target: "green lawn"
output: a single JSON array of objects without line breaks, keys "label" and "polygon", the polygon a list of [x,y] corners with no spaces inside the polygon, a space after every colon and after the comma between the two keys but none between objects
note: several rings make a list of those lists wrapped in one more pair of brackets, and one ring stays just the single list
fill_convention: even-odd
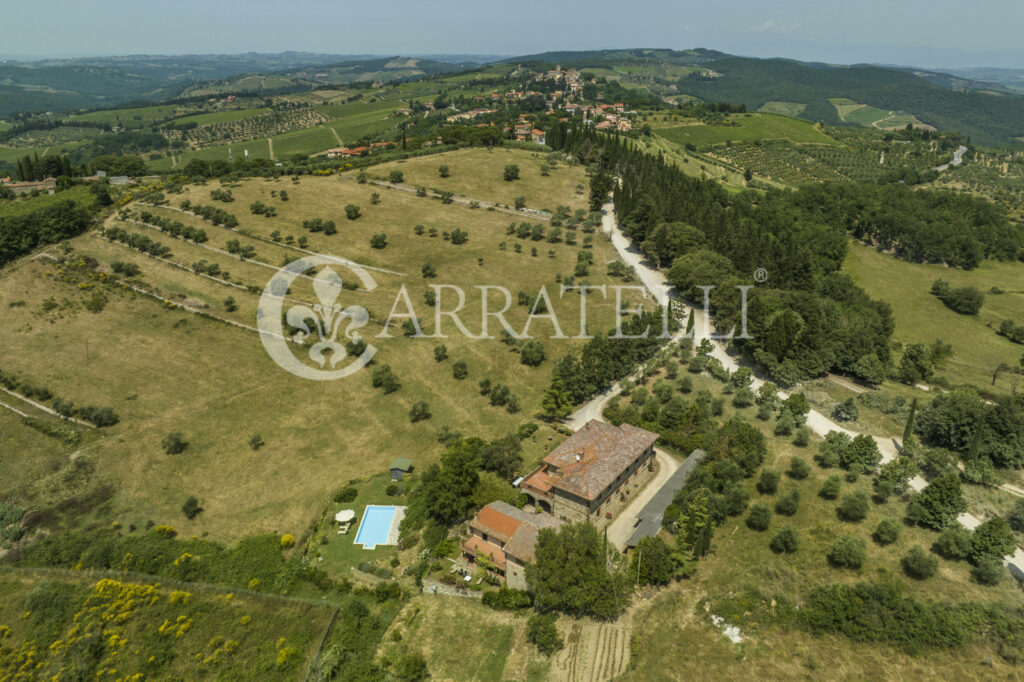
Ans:
[{"label": "green lawn", "polygon": [[[997,334],[995,330],[1005,318],[1024,321],[1024,263],[985,261],[977,270],[967,271],[937,265],[917,264],[897,259],[860,244],[852,242],[843,269],[872,297],[886,301],[892,306],[896,327],[893,340],[901,343],[930,342],[940,338],[953,345],[954,354],[938,372],[955,384],[968,383],[992,391],[1009,392],[1012,384],[1003,377],[992,387],[992,372],[1001,363],[1016,365],[1024,352],[1024,348]],[[960,315],[945,307],[930,291],[932,281],[941,277],[955,286],[974,286],[985,292],[996,286],[1007,293],[986,295],[984,306],[978,316]]]}]

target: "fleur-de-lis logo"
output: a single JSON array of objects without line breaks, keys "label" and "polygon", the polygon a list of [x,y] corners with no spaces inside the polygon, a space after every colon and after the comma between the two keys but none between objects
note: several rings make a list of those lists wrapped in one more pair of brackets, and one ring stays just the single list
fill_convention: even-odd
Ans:
[{"label": "fleur-de-lis logo", "polygon": [[[365,290],[372,291],[377,285],[361,267],[331,257],[319,255],[296,260],[278,272],[266,285],[257,312],[257,321],[261,339],[272,359],[283,368],[298,376],[318,380],[328,380],[348,376],[369,363],[377,349],[369,344],[349,365],[335,369],[349,354],[346,348],[346,341],[356,341],[362,339],[357,329],[369,323],[369,314],[364,307],[357,305],[345,306],[338,302],[343,289],[342,279],[331,266],[344,266],[355,274]],[[295,279],[310,269],[320,265],[324,266],[313,278],[313,288],[318,301],[312,305],[296,304],[284,311],[285,296]],[[317,367],[310,366],[297,358],[288,343],[304,346],[311,341],[307,356]],[[284,326],[286,322],[289,329],[298,330],[290,335]]]},{"label": "fleur-de-lis logo", "polygon": [[296,342],[302,344],[310,337],[319,339],[311,346],[308,352],[309,357],[321,367],[328,363],[332,368],[347,356],[346,348],[337,338],[342,322],[346,319],[350,321],[345,330],[345,336],[352,340],[358,340],[361,336],[353,330],[366,324],[369,320],[368,312],[361,306],[342,307],[337,300],[343,288],[341,279],[331,267],[324,267],[314,278],[313,287],[319,301],[311,309],[305,305],[295,305],[285,314],[288,325],[299,330],[293,337]]}]

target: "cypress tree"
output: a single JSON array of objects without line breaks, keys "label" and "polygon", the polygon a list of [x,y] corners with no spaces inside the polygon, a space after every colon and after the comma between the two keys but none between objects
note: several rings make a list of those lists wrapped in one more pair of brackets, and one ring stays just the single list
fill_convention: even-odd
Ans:
[{"label": "cypress tree", "polygon": [[917,398],[915,397],[912,401],[908,419],[902,437],[901,446],[905,448],[910,439],[913,437],[913,430],[917,404]]}]

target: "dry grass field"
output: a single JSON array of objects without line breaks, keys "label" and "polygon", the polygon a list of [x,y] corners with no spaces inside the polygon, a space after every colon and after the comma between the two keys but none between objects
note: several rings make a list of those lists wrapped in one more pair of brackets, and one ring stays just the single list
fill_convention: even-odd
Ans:
[{"label": "dry grass field", "polygon": [[[183,270],[200,259],[218,263],[235,283],[262,288],[274,270],[179,240],[145,227],[111,219],[111,223],[156,239],[172,248],[171,264],[147,256],[92,232],[71,241],[69,257],[90,256],[104,272],[115,259],[138,264],[142,273],[131,282],[152,296],[97,283],[107,302],[99,313],[84,308],[93,291],[60,274],[61,247],[52,247],[46,257],[10,265],[0,277],[0,304],[7,314],[0,333],[6,359],[1,367],[80,405],[110,406],[121,420],[82,452],[91,486],[109,482],[117,492],[97,520],[144,526],[148,521],[173,523],[187,533],[231,541],[254,532],[301,533],[337,488],[354,479],[382,471],[394,456],[409,456],[422,471],[443,449],[434,436],[441,427],[487,438],[499,437],[534,419],[554,360],[583,341],[576,339],[543,340],[548,358],[535,369],[521,364],[518,352],[497,340],[467,340],[445,319],[446,339],[409,339],[393,324],[391,338],[370,339],[379,349],[375,362],[391,366],[402,388],[388,396],[371,386],[369,368],[338,382],[312,382],[284,372],[268,357],[255,332],[225,324],[216,317],[254,327],[257,295]],[[406,287],[427,334],[434,330],[432,309],[423,300],[429,283],[461,285],[467,292],[465,322],[471,330],[480,331],[478,285],[504,285],[512,291],[513,304],[506,318],[520,330],[528,312],[514,300],[520,289],[534,295],[546,284],[567,337],[579,334],[579,298],[558,299],[556,276],[571,277],[581,245],[517,239],[504,233],[513,216],[381,189],[381,203],[370,204],[371,187],[342,177],[270,181],[252,180],[232,188],[236,201],[227,205],[210,201],[209,191],[220,185],[190,186],[170,199],[214,204],[238,215],[243,232],[268,237],[273,232],[310,239],[308,248],[404,274],[373,273],[379,287],[373,293],[344,291],[342,303],[363,305],[373,314],[363,336],[377,336],[401,286]],[[56,442],[20,425],[13,415],[2,417],[16,432],[2,438],[19,446],[18,460],[40,461],[4,479],[0,495],[21,490],[23,506],[45,506],[68,493],[58,482],[71,464]],[[255,247],[256,258],[274,266],[304,254],[205,223],[179,211],[129,206],[133,211],[147,210],[204,227],[211,247],[223,249],[230,238]],[[522,408],[517,415],[490,405],[477,386],[483,378],[509,386]],[[600,236],[593,243],[594,265],[577,283],[613,283],[604,271],[615,253]],[[600,332],[614,326],[614,301],[592,296],[588,308],[589,329]],[[560,437],[545,426],[526,445],[524,457],[528,464],[540,458]],[[336,220],[337,235],[309,234],[300,223],[314,216]],[[181,432],[190,446],[178,455],[165,455],[160,442],[170,432]],[[289,297],[309,304],[317,301],[309,280],[297,280]],[[183,518],[180,506],[193,494],[206,510],[190,523]],[[270,219],[248,213],[248,204],[257,200],[275,205],[279,215]],[[409,408],[421,399],[430,405],[431,419],[411,423]],[[30,485],[43,465],[57,469],[52,485]],[[455,246],[440,234],[458,228],[469,232],[469,242]],[[454,380],[451,365],[460,358],[468,364],[468,379]],[[551,334],[551,324],[537,319],[530,332],[543,339]],[[352,202],[362,207],[361,218],[346,220],[343,207]],[[435,265],[438,277],[427,281],[419,270],[426,261]],[[387,233],[387,248],[371,249],[370,236]],[[438,228],[437,237],[412,232],[415,224]],[[435,362],[434,346],[446,344],[449,359]],[[258,433],[267,444],[255,452],[247,442]],[[270,191],[287,189],[287,203],[270,197]],[[448,291],[441,300],[447,310],[456,303]],[[230,313],[223,303],[230,295],[239,307]],[[500,309],[502,301],[492,291],[491,310]],[[204,311],[209,317],[187,312],[180,304]]]},{"label": "dry grass field", "polygon": [[[587,207],[588,195],[585,188],[589,186],[582,166],[570,166],[560,161],[549,172],[549,176],[541,176],[541,165],[550,164],[549,153],[495,147],[491,152],[470,149],[391,162],[375,166],[368,170],[368,175],[385,180],[393,169],[402,171],[405,183],[443,191],[450,191],[468,198],[498,202],[512,206],[518,196],[526,197],[526,207],[543,210],[553,210],[561,204],[574,210]],[[505,165],[516,164],[520,170],[520,180],[504,181],[503,176]],[[449,178],[440,178],[439,165],[448,165],[451,172]]]}]

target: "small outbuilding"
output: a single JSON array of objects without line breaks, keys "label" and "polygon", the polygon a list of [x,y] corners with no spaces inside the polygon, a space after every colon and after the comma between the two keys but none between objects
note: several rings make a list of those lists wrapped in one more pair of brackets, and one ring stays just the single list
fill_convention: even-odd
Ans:
[{"label": "small outbuilding", "polygon": [[338,512],[335,516],[336,521],[339,523],[339,534],[347,534],[355,518],[355,512],[349,508]]},{"label": "small outbuilding", "polygon": [[411,459],[400,457],[395,459],[391,462],[390,469],[390,474],[391,480],[401,480],[405,474],[411,473],[413,466]]}]

